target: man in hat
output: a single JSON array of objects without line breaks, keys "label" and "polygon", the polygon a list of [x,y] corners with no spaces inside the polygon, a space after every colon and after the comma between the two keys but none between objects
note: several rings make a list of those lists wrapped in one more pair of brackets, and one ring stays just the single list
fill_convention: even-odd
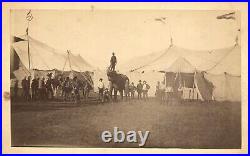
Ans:
[{"label": "man in hat", "polygon": [[138,99],[141,99],[142,97],[141,95],[142,93],[143,86],[140,79],[139,82],[137,85],[137,86]]},{"label": "man in hat", "polygon": [[117,63],[117,59],[114,52],[113,51],[112,56],[110,62],[110,69],[111,71],[115,71],[115,67]]},{"label": "man in hat", "polygon": [[100,99],[103,103],[103,94],[105,86],[104,85],[103,80],[101,77],[98,84],[99,96],[99,101]]}]

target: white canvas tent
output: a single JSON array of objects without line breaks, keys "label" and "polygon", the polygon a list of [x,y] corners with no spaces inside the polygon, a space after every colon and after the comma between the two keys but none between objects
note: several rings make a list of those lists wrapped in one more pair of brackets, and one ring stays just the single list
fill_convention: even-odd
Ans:
[{"label": "white canvas tent", "polygon": [[[17,42],[12,43],[11,48],[11,59],[15,55],[19,56],[10,62],[12,67],[14,62],[19,62],[19,68],[13,72],[16,78],[20,81],[26,76],[41,76],[45,77],[49,71],[55,75],[57,71],[72,71],[72,73],[76,72],[80,73],[88,71],[93,71],[94,68],[86,61],[80,56],[77,56],[69,52],[63,52],[55,49],[31,37],[26,35]],[[29,40],[29,55],[28,52],[28,38]],[[29,62],[30,59],[30,63]],[[29,65],[30,64],[30,68]]]},{"label": "white canvas tent", "polygon": [[[169,48],[162,52],[158,53],[156,57],[147,63],[134,68],[132,71],[141,72],[145,73],[148,72],[157,71],[162,72],[191,73],[194,71],[198,71],[195,73],[199,73],[205,71],[210,74],[205,74],[205,76],[198,74],[195,76],[199,76],[194,79],[196,84],[198,79],[200,81],[197,87],[198,89],[200,85],[199,91],[202,93],[199,93],[209,99],[211,98],[210,93],[205,90],[210,90],[205,87],[208,83],[204,80],[206,79],[212,82],[214,86],[214,89],[212,98],[216,100],[222,100],[239,101],[240,93],[240,70],[241,66],[240,55],[240,46],[236,45],[231,47],[220,49],[204,51],[198,51],[190,50],[179,47],[175,45],[170,45]],[[229,93],[230,88],[235,88],[236,87],[237,93],[232,90]],[[216,74],[221,76],[221,73],[223,78],[215,78]],[[223,74],[226,72],[227,74]]]}]

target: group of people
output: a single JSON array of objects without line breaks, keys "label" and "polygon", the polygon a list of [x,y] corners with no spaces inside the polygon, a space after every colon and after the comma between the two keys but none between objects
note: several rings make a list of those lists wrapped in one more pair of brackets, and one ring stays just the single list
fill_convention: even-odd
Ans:
[{"label": "group of people", "polygon": [[[126,99],[135,99],[135,94],[137,91],[137,97],[139,100],[144,99],[144,100],[148,99],[148,92],[150,88],[150,85],[145,81],[143,81],[143,84],[141,80],[139,80],[138,84],[135,86],[134,82],[131,82],[129,85],[129,81],[127,79],[125,83],[125,87],[124,94]],[[99,96],[99,100],[103,102],[110,101],[112,96],[111,94],[110,87],[111,86],[105,87],[105,85],[102,78],[100,78],[99,81],[98,86],[97,84]]]},{"label": "group of people", "polygon": [[129,85],[125,85],[125,96],[128,97],[134,98],[135,94],[136,91],[137,93],[137,97],[139,100],[142,99],[147,99],[148,97],[148,92],[150,88],[150,86],[144,79],[143,84],[141,80],[140,79],[136,87],[133,82]]},{"label": "group of people", "polygon": [[[44,77],[38,78],[40,77],[34,77],[31,81],[31,76],[25,77],[22,80],[21,84],[23,91],[21,97],[22,99],[26,101],[49,100],[58,99],[62,99],[65,101],[73,100],[77,102],[81,101],[80,100],[80,90],[82,90],[84,99],[88,99],[89,93],[91,89],[91,85],[85,81],[81,81],[76,77],[75,76],[72,80],[68,77],[64,78],[61,76],[57,76],[59,77],[52,78],[52,73],[48,73],[46,80]],[[18,96],[18,83],[19,83],[16,79],[14,86],[14,99],[20,98]]]}]

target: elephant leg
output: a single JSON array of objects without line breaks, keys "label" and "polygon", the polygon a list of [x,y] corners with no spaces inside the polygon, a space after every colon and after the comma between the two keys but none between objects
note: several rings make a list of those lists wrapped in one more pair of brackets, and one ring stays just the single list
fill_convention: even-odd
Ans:
[{"label": "elephant leg", "polygon": [[117,98],[117,91],[118,90],[114,89],[114,99],[116,102]]},{"label": "elephant leg", "polygon": [[123,90],[119,90],[122,101],[123,99]]},{"label": "elephant leg", "polygon": [[112,97],[113,91],[112,87],[109,92],[111,100],[114,99]]}]

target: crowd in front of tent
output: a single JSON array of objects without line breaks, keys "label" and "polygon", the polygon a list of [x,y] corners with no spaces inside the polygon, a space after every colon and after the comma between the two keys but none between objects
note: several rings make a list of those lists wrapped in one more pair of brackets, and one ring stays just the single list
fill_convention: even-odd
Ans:
[{"label": "crowd in front of tent", "polygon": [[[125,84],[124,95],[126,100],[130,99],[134,99],[136,98],[135,96],[137,92],[137,99],[140,100],[144,100],[148,99],[148,92],[150,88],[150,86],[144,79],[143,83],[140,79],[137,85],[134,84],[134,82],[131,82],[130,85],[128,80],[126,80]],[[109,87],[110,89],[110,83],[106,88],[106,85],[104,83],[102,78],[100,78],[99,82],[97,88],[98,86],[99,100],[102,102],[107,102],[111,101],[112,96]]]},{"label": "crowd in front of tent", "polygon": [[[38,101],[57,100],[72,101],[76,102],[80,102],[80,94],[81,90],[83,95],[84,99],[88,99],[89,93],[92,88],[92,86],[86,81],[84,81],[80,79],[76,76],[72,79],[69,78],[71,77],[64,77],[61,75],[55,76],[53,77],[52,73],[48,73],[46,78],[44,77],[35,76],[32,80],[30,76],[26,77],[26,76],[23,78],[21,82],[17,80],[15,80],[13,90],[13,100],[17,100],[17,99],[25,101]],[[20,88],[17,86],[21,83],[22,88],[22,92],[20,96],[20,94],[18,94]]]}]

